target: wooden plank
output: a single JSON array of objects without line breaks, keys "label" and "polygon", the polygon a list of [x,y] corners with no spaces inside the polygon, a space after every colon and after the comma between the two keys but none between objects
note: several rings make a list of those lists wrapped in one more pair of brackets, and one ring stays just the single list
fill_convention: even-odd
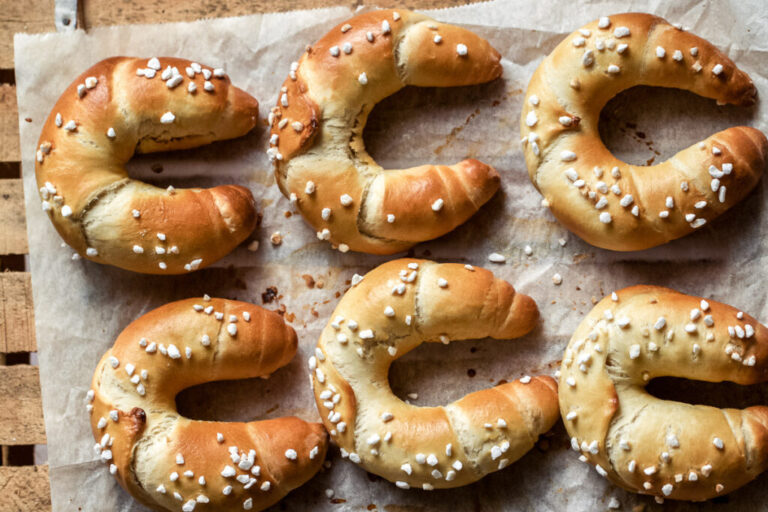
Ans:
[{"label": "wooden plank", "polygon": [[0,255],[13,254],[28,254],[28,248],[22,183],[20,179],[0,180],[0,225],[2,229],[0,233]]},{"label": "wooden plank", "polygon": [[19,445],[46,444],[46,437],[43,418],[41,393],[39,378],[39,370],[38,366],[22,365],[0,366],[0,445]]},{"label": "wooden plank", "polygon": [[18,110],[15,85],[5,84],[0,84],[0,161],[7,162],[20,162],[19,122],[18,115]]},{"label": "wooden plank", "polygon": [[51,503],[48,465],[34,466],[0,467],[0,512],[45,512],[51,510]]},{"label": "wooden plank", "polygon": [[403,0],[231,0],[216,2],[208,0],[186,0],[182,2],[169,2],[165,0],[134,0],[121,2],[87,1],[83,2],[83,21],[86,29],[94,26],[189,21],[205,18],[236,16],[258,13],[307,9],[337,5],[346,5],[353,9],[360,5],[367,5],[392,8],[406,6],[421,9],[448,7],[463,3],[470,3],[483,0],[468,0],[460,3],[455,0],[421,0],[410,2]]},{"label": "wooden plank", "polygon": [[18,32],[37,33],[55,31],[54,18],[54,0],[24,0],[22,1],[10,1],[2,2],[2,16],[0,16],[0,69],[9,69],[14,67],[13,60],[13,35]]},{"label": "wooden plank", "polygon": [[34,323],[34,314],[30,274],[25,272],[5,272],[0,274],[0,353],[25,352],[33,352],[37,350]]}]

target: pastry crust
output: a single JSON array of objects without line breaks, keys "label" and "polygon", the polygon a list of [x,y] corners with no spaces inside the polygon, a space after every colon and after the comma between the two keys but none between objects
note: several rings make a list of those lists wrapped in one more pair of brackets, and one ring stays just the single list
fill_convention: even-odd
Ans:
[{"label": "pastry crust", "polygon": [[653,378],[670,376],[714,382],[729,381],[744,385],[765,382],[768,357],[768,330],[753,318],[727,305],[655,286],[634,286],[617,292],[598,303],[577,328],[564,355],[559,388],[560,410],[574,450],[580,452],[597,471],[613,483],[631,491],[670,499],[702,501],[733,491],[756,477],[768,464],[768,407],[759,406],[742,409],[721,409],[658,399],[647,393],[643,387]]},{"label": "pastry crust", "polygon": [[748,106],[755,102],[756,90],[749,76],[708,41],[674,27],[659,17],[642,13],[629,13],[602,18],[586,25],[567,37],[540,65],[530,81],[521,113],[521,131],[524,153],[531,180],[544,197],[552,212],[563,225],[592,245],[612,250],[629,251],[650,248],[683,236],[701,228],[745,197],[757,183],[764,170],[768,156],[768,141],[763,133],[751,127],[735,127],[724,130],[654,166],[634,166],[618,160],[602,143],[598,130],[600,111],[613,96],[633,86],[644,85],[684,89],[725,104]]},{"label": "pastry crust", "polygon": [[244,423],[197,421],[181,417],[176,410],[175,397],[183,389],[206,382],[266,376],[288,363],[296,353],[297,336],[278,314],[244,302],[206,298],[181,300],[150,311],[127,326],[97,366],[88,399],[96,450],[120,484],[138,501],[157,511],[217,510],[222,511],[263,510],[311,478],[321,467],[327,448],[327,434],[321,425],[290,417]]},{"label": "pastry crust", "polygon": [[344,295],[319,340],[316,353],[309,362],[318,409],[325,425],[340,448],[342,456],[403,488],[416,487],[428,490],[466,485],[517,460],[533,447],[539,435],[549,430],[558,419],[556,382],[548,376],[526,377],[488,389],[472,393],[448,405],[439,407],[419,407],[403,402],[389,388],[388,371],[392,362],[423,343],[488,337],[505,339],[523,336],[536,325],[539,312],[531,297],[516,293],[509,283],[495,278],[488,270],[455,264],[437,264],[428,260],[400,259],[383,264],[370,272]]},{"label": "pastry crust", "polygon": [[499,53],[485,40],[465,29],[437,22],[423,15],[405,10],[380,10],[357,16],[337,26],[315,44],[292,67],[270,116],[271,136],[269,154],[274,163],[278,185],[317,232],[318,238],[329,241],[343,251],[351,250],[379,254],[391,254],[449,232],[472,216],[499,189],[500,177],[493,168],[476,160],[468,159],[452,166],[424,165],[408,169],[384,170],[366,153],[362,136],[368,115],[377,102],[408,85],[442,87],[478,84],[498,78],[502,72]]},{"label": "pastry crust", "polygon": [[243,135],[254,127],[258,119],[258,101],[233,85],[224,73],[183,59],[168,57],[148,59],[114,57],[97,63],[81,75],[64,91],[45,122],[39,141],[36,163],[36,176],[43,207],[62,238],[84,258],[138,272],[153,274],[181,274],[205,267],[227,254],[246,238],[256,226],[257,215],[251,192],[246,187],[226,185],[205,189],[163,189],[129,178],[124,166],[134,154],[190,148]]}]

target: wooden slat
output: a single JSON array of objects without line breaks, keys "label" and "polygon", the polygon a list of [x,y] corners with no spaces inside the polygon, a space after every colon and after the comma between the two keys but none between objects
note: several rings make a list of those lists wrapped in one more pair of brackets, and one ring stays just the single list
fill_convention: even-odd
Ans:
[{"label": "wooden slat", "polygon": [[54,0],[25,0],[21,1],[8,1],[2,2],[2,15],[0,15],[0,68],[5,69],[13,68],[13,35],[18,32],[34,33],[55,31],[54,18]]},{"label": "wooden slat", "polygon": [[51,510],[51,504],[48,465],[35,466],[0,467],[0,512],[46,512]]},{"label": "wooden slat", "polygon": [[38,366],[15,365],[13,366],[0,366],[0,445],[21,445],[46,444],[46,436],[44,427]]},{"label": "wooden slat", "polygon": [[27,254],[28,250],[22,181],[17,179],[0,180],[0,228],[0,255],[15,254]]},{"label": "wooden slat", "polygon": [[19,125],[18,114],[18,109],[16,95],[16,86],[7,84],[0,84],[0,161],[5,162],[20,161]]},{"label": "wooden slat", "polygon": [[33,352],[37,350],[34,323],[34,316],[30,274],[25,272],[6,272],[0,274],[0,353],[25,352]]}]

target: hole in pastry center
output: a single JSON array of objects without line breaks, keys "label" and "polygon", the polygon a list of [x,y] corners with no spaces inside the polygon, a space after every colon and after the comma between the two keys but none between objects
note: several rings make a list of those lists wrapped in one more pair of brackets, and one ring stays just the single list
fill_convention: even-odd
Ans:
[{"label": "hole in pastry center", "polygon": [[768,383],[749,385],[745,386],[729,382],[712,383],[708,382],[675,377],[659,377],[651,380],[645,389],[648,393],[657,398],[695,405],[705,405],[720,408],[743,408],[758,405],[766,405],[768,401]]},{"label": "hole in pastry center", "polygon": [[426,164],[453,164],[467,158],[488,159],[489,148],[498,142],[498,155],[504,154],[504,141],[512,137],[511,131],[497,140],[489,140],[476,134],[479,129],[486,131],[487,125],[492,118],[503,114],[497,99],[506,95],[504,80],[495,80],[489,83],[471,86],[437,88],[408,86],[379,102],[370,114],[363,135],[363,140],[367,151],[375,161],[385,169],[400,169]]},{"label": "hole in pastry center", "polygon": [[682,150],[705,139],[717,132],[733,126],[751,124],[752,109],[730,105],[718,106],[715,101],[684,90],[644,86],[636,86],[620,93],[609,101],[600,113],[599,134],[604,144],[617,158],[634,165],[653,165],[661,163]]},{"label": "hole in pastry center", "polygon": [[[266,143],[261,138],[266,136],[263,130],[256,128],[244,136],[234,139],[217,141],[195,148],[150,153],[134,154],[125,165],[129,177],[163,188],[172,185],[176,188],[206,188],[221,184],[246,184],[248,178],[252,177],[254,173],[249,155]],[[271,178],[271,172],[264,172],[263,176]]]},{"label": "hole in pastry center", "polygon": [[554,371],[541,365],[540,345],[530,336],[513,340],[482,339],[476,340],[452,341],[447,345],[439,343],[424,343],[394,362],[389,369],[389,383],[394,395],[417,406],[437,406],[446,405],[461,398],[469,393],[493,387],[526,375],[550,374]]},{"label": "hole in pastry center", "polygon": [[267,379],[257,378],[211,382],[190,387],[181,391],[176,398],[176,404],[179,414],[192,420],[211,421],[251,421],[275,418],[292,415],[316,421],[316,412],[306,373],[300,364],[299,357],[294,357],[290,364],[278,370]]}]

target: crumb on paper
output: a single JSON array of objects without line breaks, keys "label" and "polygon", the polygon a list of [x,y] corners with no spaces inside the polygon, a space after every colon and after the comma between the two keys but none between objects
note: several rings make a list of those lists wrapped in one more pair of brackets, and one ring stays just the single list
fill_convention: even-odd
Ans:
[{"label": "crumb on paper", "polygon": [[578,264],[585,260],[585,259],[589,258],[589,254],[579,253],[575,254],[574,254],[572,259],[573,263],[574,264]]},{"label": "crumb on paper", "polygon": [[488,256],[488,260],[494,263],[505,263],[506,261],[506,257],[499,253],[495,252],[493,252]]},{"label": "crumb on paper", "polygon": [[252,252],[254,252],[258,251],[260,244],[259,240],[254,240],[248,244],[247,249]]},{"label": "crumb on paper", "polygon": [[566,243],[567,245],[567,240],[564,238],[560,238],[558,241],[558,242],[561,247],[565,247]]},{"label": "crumb on paper", "polygon": [[311,289],[315,287],[315,281],[313,277],[311,275],[307,274],[303,274],[301,277],[304,279],[305,283],[306,286]]},{"label": "crumb on paper", "polygon": [[262,302],[265,304],[272,303],[278,294],[278,289],[274,286],[269,286],[262,295]]},{"label": "crumb on paper", "polygon": [[562,276],[558,273],[555,273],[552,277],[552,281],[555,285],[559,285],[561,284],[563,280]]},{"label": "crumb on paper", "polygon": [[282,243],[283,239],[282,235],[279,231],[275,231],[270,237],[270,242],[271,242],[273,246],[278,246]]},{"label": "crumb on paper", "polygon": [[524,248],[524,251],[527,256],[531,256],[533,254],[533,250],[531,246],[530,245],[526,245]]}]

